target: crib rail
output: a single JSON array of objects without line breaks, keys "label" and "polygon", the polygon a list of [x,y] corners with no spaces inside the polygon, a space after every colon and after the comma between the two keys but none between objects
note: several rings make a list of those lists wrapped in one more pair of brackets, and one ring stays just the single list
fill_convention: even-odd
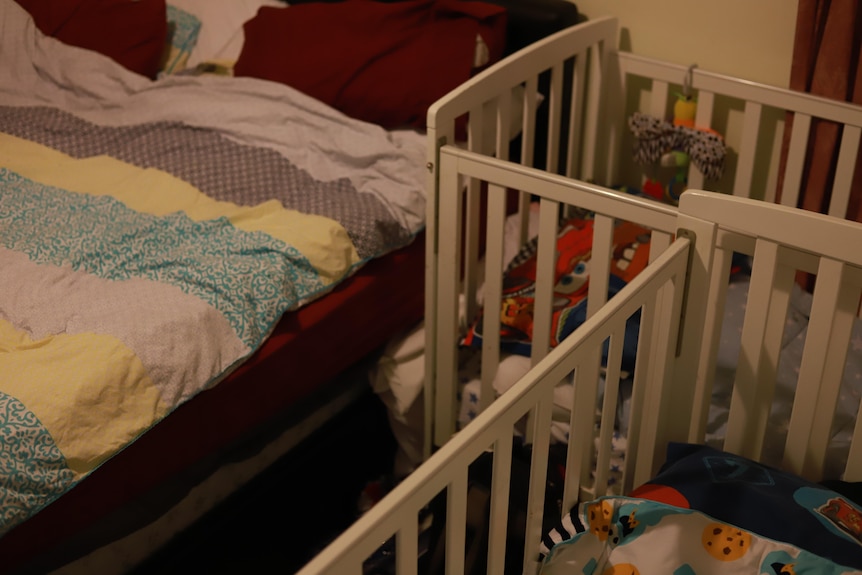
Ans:
[{"label": "crib rail", "polygon": [[[682,303],[690,242],[682,237],[666,250],[611,301],[545,357],[512,388],[469,424],[469,432],[457,434],[305,567],[297,575],[361,574],[364,561],[385,542],[395,538],[395,562],[397,575],[417,574],[418,514],[442,492],[446,497],[445,557],[446,573],[457,575],[464,572],[465,526],[467,519],[468,472],[471,464],[483,453],[493,451],[493,472],[487,573],[503,574],[508,506],[510,491],[509,474],[512,464],[512,437],[520,421],[529,416],[534,437],[530,474],[523,573],[534,572],[539,555],[550,435],[550,415],[554,388],[561,379],[573,377],[581,389],[597,383],[589,375],[603,342],[608,342],[612,366],[619,358],[626,320],[639,310],[660,308],[668,290],[677,313]],[[569,441],[566,480],[562,509],[568,509],[582,496],[591,497],[608,489],[607,479],[590,475],[595,433],[592,429],[595,411],[577,399],[572,407],[572,422],[580,430]],[[655,472],[653,451],[662,443],[664,413],[662,380],[658,379],[645,390],[646,415],[639,423],[638,445],[631,448],[630,462],[636,476],[648,477]],[[679,313],[652,316],[657,325],[662,324],[663,340],[655,343],[662,349],[674,349]],[[655,373],[672,368],[672,355],[659,355],[639,363],[636,370]],[[603,450],[609,449],[607,430],[614,426],[610,421],[598,431]]]},{"label": "crib rail", "polygon": [[[688,366],[679,369],[696,382],[694,403],[702,407],[692,420],[689,440],[702,442],[715,369],[715,352],[719,327],[712,318],[705,320],[705,313],[720,314],[726,293],[730,258],[734,251],[754,257],[754,261],[741,337],[741,351],[735,375],[724,449],[761,461],[768,421],[774,428],[779,422],[769,420],[791,290],[797,270],[817,275],[796,389],[781,461],[770,462],[809,479],[818,480],[824,478],[824,464],[830,441],[834,439],[836,410],[848,353],[859,354],[860,341],[850,342],[862,290],[862,224],[814,213],[745,199],[691,191],[684,194],[680,206],[680,225],[697,235],[696,263],[692,266],[691,289],[686,321],[699,325],[714,325],[714,329],[694,332],[704,336],[700,352],[683,356]],[[852,430],[847,450],[839,456],[847,462],[840,471],[848,481],[862,480],[862,429],[858,416],[842,424]]]}]

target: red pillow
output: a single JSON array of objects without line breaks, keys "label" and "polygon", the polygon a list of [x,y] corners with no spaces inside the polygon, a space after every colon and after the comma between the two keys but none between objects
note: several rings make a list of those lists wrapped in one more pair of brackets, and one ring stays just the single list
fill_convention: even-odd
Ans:
[{"label": "red pillow", "polygon": [[344,2],[298,4],[285,9],[262,7],[256,16],[245,24],[245,43],[234,70],[236,76],[251,76],[284,83],[328,104],[352,117],[377,124],[389,129],[409,126],[424,129],[428,106],[468,79],[472,73],[477,34],[481,34],[490,51],[491,62],[501,58],[505,36],[505,9],[490,4],[460,0],[411,0],[392,3],[367,0],[349,0]]},{"label": "red pillow", "polygon": [[166,0],[16,0],[33,18],[36,25],[43,33],[67,44],[96,51],[111,58],[130,70],[154,79],[157,75],[164,50],[167,32]]}]

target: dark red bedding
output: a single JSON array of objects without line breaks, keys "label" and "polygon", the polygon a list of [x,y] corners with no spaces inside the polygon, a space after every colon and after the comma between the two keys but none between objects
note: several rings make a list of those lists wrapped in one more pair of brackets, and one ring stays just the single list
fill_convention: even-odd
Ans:
[{"label": "dark red bedding", "polygon": [[265,6],[245,26],[245,44],[234,69],[236,76],[252,76],[287,84],[353,117],[391,129],[409,126],[424,130],[427,109],[431,104],[469,78],[474,71],[477,41],[480,37],[487,47],[487,64],[496,62],[503,54],[506,28],[506,11],[491,3],[459,0],[409,0],[390,3],[361,0],[301,4],[285,10]]}]

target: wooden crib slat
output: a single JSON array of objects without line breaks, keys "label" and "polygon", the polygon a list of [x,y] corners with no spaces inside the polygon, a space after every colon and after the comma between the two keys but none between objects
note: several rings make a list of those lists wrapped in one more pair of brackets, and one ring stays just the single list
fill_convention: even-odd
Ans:
[{"label": "wooden crib slat", "polygon": [[[603,43],[598,47],[593,47],[588,50],[580,52],[577,57],[577,65],[590,67],[590,79],[585,89],[581,80],[580,93],[585,99],[585,115],[583,119],[583,145],[581,149],[580,178],[586,181],[594,181],[602,175],[596,173],[597,162],[596,158],[600,148],[599,139],[599,130],[605,128],[600,123],[600,108],[604,104],[603,99],[602,87],[605,81],[605,69],[607,60],[604,53],[605,49]],[[611,153],[609,158],[604,161],[608,164],[608,173],[613,171],[612,163],[616,160]],[[573,162],[577,165],[577,157]],[[606,178],[610,175],[604,174]]]},{"label": "wooden crib slat", "polygon": [[[702,128],[711,128],[714,104],[714,93],[709,91],[702,90],[697,95],[697,105],[695,121],[695,127]],[[704,174],[693,165],[695,164],[690,164],[688,172],[688,182],[687,187],[697,189],[707,189],[704,185],[705,179]]]},{"label": "wooden crib slat", "polygon": [[805,160],[811,124],[811,116],[807,114],[797,113],[793,117],[791,132],[791,139],[789,144],[781,195],[780,203],[787,206],[796,207],[798,203]]},{"label": "wooden crib slat", "polygon": [[650,242],[649,262],[653,262],[660,254],[670,246],[673,238],[673,235],[660,230],[652,230]]},{"label": "wooden crib slat", "polygon": [[706,360],[700,362],[694,383],[692,419],[689,434],[689,441],[702,442],[705,434],[713,388],[718,347],[716,343],[720,338],[728,287],[732,261],[732,252],[725,250],[716,250],[713,262],[713,271],[711,275],[701,351]]},{"label": "wooden crib slat", "polygon": [[[481,194],[481,184],[476,178],[470,178],[467,182],[465,209],[464,249],[463,260],[464,269],[463,292],[466,296],[465,301],[465,314],[468,322],[477,314],[478,305],[472,295],[476,293],[478,282],[480,227],[478,223],[480,216]],[[495,143],[488,141],[484,141],[484,127],[488,119],[482,106],[476,106],[469,114],[469,121],[467,127],[468,149],[482,153],[489,153]]]},{"label": "wooden crib slat", "polygon": [[620,321],[613,327],[609,343],[607,366],[605,375],[604,396],[601,409],[598,455],[596,464],[595,487],[597,493],[607,493],[608,489],[613,434],[616,430],[616,408],[618,403],[621,365],[623,352],[623,344],[625,333],[625,321]]},{"label": "wooden crib slat", "polygon": [[537,249],[536,280],[533,325],[533,336],[531,350],[531,361],[533,366],[545,356],[550,348],[550,341],[556,250],[560,203],[542,198],[539,203],[539,241]]},{"label": "wooden crib slat", "polygon": [[538,106],[538,80],[537,76],[531,76],[526,80],[525,85],[523,110],[521,152],[521,165],[532,166],[534,161],[536,126],[536,113]]},{"label": "wooden crib slat", "polygon": [[832,423],[838,399],[857,304],[859,300],[859,290],[842,284],[846,276],[846,266],[835,260],[823,258],[819,267],[806,340],[800,368],[799,379],[788,432],[784,464],[789,469],[805,477],[816,480],[822,476],[825,455],[832,431]]},{"label": "wooden crib slat", "polygon": [[[572,95],[570,103],[570,118],[568,130],[567,147],[568,158],[566,164],[566,177],[577,177],[579,173],[579,161],[581,153],[581,134],[584,133],[585,149],[596,149],[595,133],[583,132],[583,120],[587,54],[583,52],[575,56],[572,84]],[[593,165],[592,156],[587,160],[587,165]]]},{"label": "wooden crib slat", "polygon": [[849,204],[851,188],[858,155],[861,130],[859,126],[844,126],[840,149],[828,212],[832,216],[843,218],[847,216],[847,209]]},{"label": "wooden crib slat", "polygon": [[479,153],[489,153],[494,142],[488,142],[484,140],[484,125],[487,120],[483,105],[479,105],[471,109],[468,116],[469,120],[467,124],[467,149]]},{"label": "wooden crib slat", "polygon": [[613,235],[615,222],[614,218],[600,214],[596,214],[594,220],[594,228],[592,242],[592,253],[589,264],[590,270],[587,303],[587,317],[591,317],[606,303],[609,285],[611,259],[613,255]]},{"label": "wooden crib slat", "polygon": [[479,402],[479,410],[483,412],[496,396],[493,385],[500,359],[500,311],[502,302],[503,254],[506,212],[506,189],[494,184],[488,184],[488,216],[485,261],[485,276],[483,306],[486,311],[483,315],[483,335],[481,375],[481,388]]},{"label": "wooden crib slat", "polygon": [[[551,330],[555,281],[554,276],[556,264],[558,227],[560,216],[560,203],[542,197],[539,203],[539,227],[536,260],[536,279],[534,295],[533,324],[533,335],[531,345],[531,366],[534,366],[549,353],[551,346]],[[533,432],[534,426],[528,415],[525,440],[529,443],[534,442]]]},{"label": "wooden crib slat", "polygon": [[741,337],[741,346],[728,419],[725,447],[728,451],[754,459],[759,459],[762,450],[763,436],[769,414],[774,388],[783,330],[793,273],[789,268],[779,269],[779,247],[776,243],[765,240],[757,240],[755,250],[755,263],[752,273]]},{"label": "wooden crib slat", "polygon": [[466,322],[472,321],[478,312],[479,304],[474,296],[477,292],[480,281],[480,256],[479,251],[481,230],[478,222],[481,215],[481,183],[478,179],[470,178],[467,182],[465,194],[465,214],[464,241],[463,266],[464,270],[462,291],[465,306],[464,313]]},{"label": "wooden crib slat", "polygon": [[539,552],[540,541],[543,533],[543,515],[548,467],[553,401],[553,388],[548,386],[547,390],[530,411],[528,415],[528,427],[532,445],[530,475],[528,491],[524,549],[524,560],[522,573],[534,573],[538,570],[536,564]]},{"label": "wooden crib slat", "polygon": [[707,90],[700,90],[697,95],[697,104],[695,122],[695,126],[699,128],[712,128],[712,124],[715,98],[715,93]]},{"label": "wooden crib slat", "polygon": [[593,437],[593,427],[596,415],[597,386],[599,381],[600,365],[601,360],[600,349],[596,348],[593,352],[575,366],[573,381],[574,388],[573,405],[569,406],[570,412],[570,442],[575,441],[575,448],[569,448],[567,455],[563,508],[568,509],[577,502],[584,487],[590,485],[590,473],[592,469],[592,441],[586,442],[579,438]]},{"label": "wooden crib slat", "polygon": [[762,110],[762,104],[747,101],[745,107],[742,138],[740,144],[736,174],[733,191],[734,196],[751,197],[751,184],[753,175],[755,154]]},{"label": "wooden crib slat", "polygon": [[416,521],[408,521],[396,535],[396,554],[395,558],[396,566],[396,575],[417,575],[418,571],[418,555],[419,524],[418,517]]},{"label": "wooden crib slat", "polygon": [[750,422],[755,437],[759,438],[759,445],[752,445],[753,452],[760,453],[769,421],[770,407],[773,402],[777,377],[779,356],[781,351],[791,293],[794,284],[795,272],[791,266],[779,265],[776,270],[773,280],[766,327],[764,334],[764,355],[762,355],[756,378],[759,383],[757,390],[757,414]]},{"label": "wooden crib slat", "polygon": [[531,203],[531,199],[530,194],[523,192],[519,192],[518,197],[518,245],[524,245],[530,238]]},{"label": "wooden crib slat", "polygon": [[460,466],[454,473],[454,477],[447,489],[447,502],[445,538],[445,571],[447,575],[463,575],[465,570],[465,562],[466,556],[464,543],[466,539],[466,530],[468,482],[468,469]]},{"label": "wooden crib slat", "polygon": [[648,113],[657,118],[665,118],[668,102],[668,95],[669,87],[667,82],[659,80],[653,80],[652,83],[649,108]]},{"label": "wooden crib slat", "polygon": [[652,356],[653,342],[653,335],[658,327],[656,320],[656,302],[647,302],[641,310],[637,351],[638,356],[645,359],[643,368],[638,364],[632,378],[632,390],[626,439],[627,443],[625,458],[626,464],[623,469],[622,493],[628,493],[635,487],[634,478],[634,470],[637,466],[639,451],[640,431],[642,424],[642,420],[645,392],[649,379],[648,361]]},{"label": "wooden crib slat", "polygon": [[497,100],[496,114],[494,119],[496,126],[495,134],[496,132],[495,150],[497,158],[506,161],[509,159],[510,128],[511,118],[512,90],[510,89],[502,92]]},{"label": "wooden crib slat", "polygon": [[562,109],[564,104],[563,99],[563,68],[562,63],[557,63],[551,69],[551,81],[549,99],[548,131],[547,148],[546,171],[557,174],[559,166],[559,154],[560,146]]},{"label": "wooden crib slat", "polygon": [[766,331],[768,307],[772,291],[771,287],[777,265],[778,247],[774,242],[761,243],[753,271],[748,293],[749,304],[746,308],[741,337],[741,347],[733,387],[724,446],[725,450],[742,455],[748,455],[756,460],[759,456],[759,449],[755,454],[750,444],[754,442],[749,424],[756,411],[757,385],[757,372],[761,356],[764,351],[762,345]]},{"label": "wooden crib slat", "polygon": [[489,532],[487,558],[487,575],[503,575],[505,567],[505,554],[498,551],[506,548],[506,541],[508,520],[510,485],[510,472],[512,464],[512,434],[510,429],[507,434],[496,441],[494,449],[491,500],[489,522]]},{"label": "wooden crib slat", "polygon": [[[673,318],[680,318],[684,289],[685,278],[681,277],[661,288],[651,300],[657,311],[655,325],[651,335],[654,340],[650,343],[657,352],[651,355],[647,367],[648,373],[643,406],[642,422],[638,436],[637,458],[635,462],[632,479],[638,485],[645,483],[657,470],[657,465],[666,457],[663,448],[671,438],[676,418],[680,418],[688,426],[689,411],[679,413],[672,404],[672,399],[667,391],[668,383],[673,374],[668,370],[676,351],[676,343],[680,326]],[[641,360],[636,365],[636,370],[641,370]],[[662,420],[662,414],[674,421]]]},{"label": "wooden crib slat", "polygon": [[437,243],[437,264],[436,339],[436,381],[425,389],[435,406],[434,443],[441,446],[455,431],[456,384],[458,380],[457,349],[452,343],[459,333],[458,319],[460,284],[460,257],[462,205],[456,159],[440,155],[440,184],[439,207],[440,213],[452,216],[438,219],[439,237],[448,239]]}]

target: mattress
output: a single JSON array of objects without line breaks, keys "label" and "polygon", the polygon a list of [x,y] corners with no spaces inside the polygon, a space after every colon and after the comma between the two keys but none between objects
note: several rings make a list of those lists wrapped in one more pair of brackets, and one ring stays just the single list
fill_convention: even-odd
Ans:
[{"label": "mattress", "polygon": [[4,568],[12,568],[14,559],[47,547],[175,477],[178,490],[224,453],[260,431],[262,421],[278,427],[282,413],[377,347],[387,334],[416,322],[422,311],[425,158],[424,136],[412,130],[388,130],[350,117],[290,87],[257,79],[210,76],[169,76],[156,81],[134,74],[102,54],[70,46],[41,33],[15,1],[0,0],[0,77],[15,79],[0,84],[0,348],[0,403],[9,440],[0,444],[0,554]]}]

